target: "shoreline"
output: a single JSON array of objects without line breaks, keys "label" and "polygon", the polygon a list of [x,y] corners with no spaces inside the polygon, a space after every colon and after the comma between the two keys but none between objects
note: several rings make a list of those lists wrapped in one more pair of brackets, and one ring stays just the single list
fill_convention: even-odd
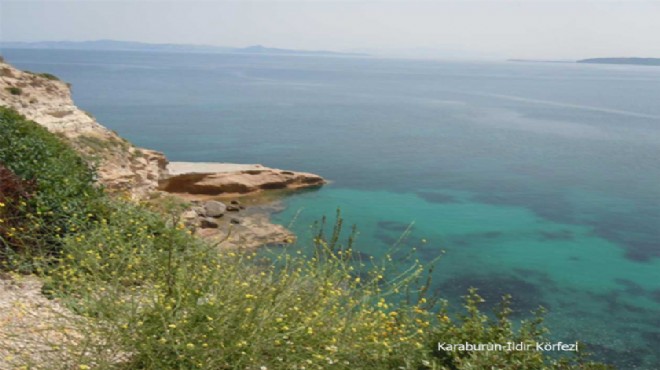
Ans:
[{"label": "shoreline", "polygon": [[217,243],[220,249],[253,250],[266,245],[273,244],[283,245],[295,242],[297,236],[285,227],[271,222],[270,217],[275,212],[281,211],[284,207],[282,198],[302,189],[319,188],[327,182],[318,175],[270,168],[259,164],[218,163],[213,162],[169,162],[159,182],[158,190],[187,202],[190,206],[182,215],[185,224],[195,235]]}]

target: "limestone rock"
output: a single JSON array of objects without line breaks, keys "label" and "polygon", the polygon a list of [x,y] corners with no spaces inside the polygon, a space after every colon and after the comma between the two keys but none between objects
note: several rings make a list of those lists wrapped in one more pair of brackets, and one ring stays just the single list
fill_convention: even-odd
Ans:
[{"label": "limestone rock", "polygon": [[198,206],[199,207],[194,207],[191,209],[196,215],[201,216],[205,215],[205,211],[204,207]]},{"label": "limestone rock", "polygon": [[266,245],[279,245],[293,243],[297,236],[283,226],[271,223],[268,213],[255,213],[237,220],[239,224],[228,222],[220,224],[219,228],[203,228],[197,230],[196,235],[204,238],[212,242],[219,242],[218,247],[222,249],[230,249],[253,250]]},{"label": "limestone rock", "polygon": [[215,219],[211,217],[207,217],[202,219],[201,220],[200,226],[203,228],[218,228],[219,226],[219,224],[216,219]]},{"label": "limestone rock", "polygon": [[204,215],[208,217],[222,217],[227,210],[227,206],[224,203],[217,201],[207,201],[204,205]]}]

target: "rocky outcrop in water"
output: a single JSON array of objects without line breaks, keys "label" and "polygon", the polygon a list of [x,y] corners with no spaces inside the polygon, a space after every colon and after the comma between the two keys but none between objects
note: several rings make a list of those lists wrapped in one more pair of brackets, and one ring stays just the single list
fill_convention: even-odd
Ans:
[{"label": "rocky outcrop in water", "polygon": [[254,194],[266,190],[289,189],[289,190],[322,186],[326,182],[323,178],[317,175],[309,173],[288,171],[265,167],[257,164],[245,165],[214,163],[172,162],[167,166],[168,174],[163,177],[159,183],[159,189],[171,193],[179,193],[197,195],[220,196],[228,196]]}]

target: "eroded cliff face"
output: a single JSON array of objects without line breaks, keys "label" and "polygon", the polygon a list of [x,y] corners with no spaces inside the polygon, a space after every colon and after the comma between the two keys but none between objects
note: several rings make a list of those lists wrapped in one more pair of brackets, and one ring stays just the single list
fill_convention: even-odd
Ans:
[{"label": "eroded cliff face", "polygon": [[137,147],[97,122],[93,116],[80,109],[73,103],[69,85],[52,75],[20,71],[0,59],[0,105],[10,107],[66,140],[96,167],[100,183],[112,192],[126,192],[136,199],[146,198],[151,192],[160,191],[185,196],[190,199],[210,197],[228,197],[250,195],[270,190],[292,190],[322,186],[326,181],[316,174],[280,170],[252,164],[204,163],[175,162],[170,164],[161,152]]},{"label": "eroded cliff face", "polygon": [[101,125],[89,114],[80,109],[73,103],[69,85],[48,74],[37,74],[19,70],[8,64],[0,61],[0,105],[10,107],[32,120],[64,138],[96,167],[100,182],[110,191],[125,192],[136,198],[142,198],[158,187],[158,182],[166,170],[167,161],[163,153],[137,147]]}]

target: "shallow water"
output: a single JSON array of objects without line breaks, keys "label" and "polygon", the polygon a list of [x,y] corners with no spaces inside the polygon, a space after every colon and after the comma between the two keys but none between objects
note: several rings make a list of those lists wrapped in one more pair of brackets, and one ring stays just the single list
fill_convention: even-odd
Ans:
[{"label": "shallow water", "polygon": [[380,257],[413,221],[409,245],[427,239],[418,252],[421,259],[432,260],[445,251],[435,273],[435,290],[454,300],[473,285],[492,303],[503,293],[514,294],[514,306],[521,317],[540,304],[549,309],[548,322],[555,337],[567,341],[584,340],[601,359],[613,360],[622,368],[660,368],[660,227],[660,68],[631,66],[410,61],[385,59],[19,50],[2,50],[7,60],[24,69],[53,73],[72,83],[76,103],[96,116],[99,121],[139,145],[164,151],[171,160],[245,162],[318,173],[333,181],[329,187],[286,198],[287,209],[273,217],[280,223],[290,224],[304,241],[312,222],[341,208],[347,224],[357,223],[360,232],[357,244],[363,253]]}]

